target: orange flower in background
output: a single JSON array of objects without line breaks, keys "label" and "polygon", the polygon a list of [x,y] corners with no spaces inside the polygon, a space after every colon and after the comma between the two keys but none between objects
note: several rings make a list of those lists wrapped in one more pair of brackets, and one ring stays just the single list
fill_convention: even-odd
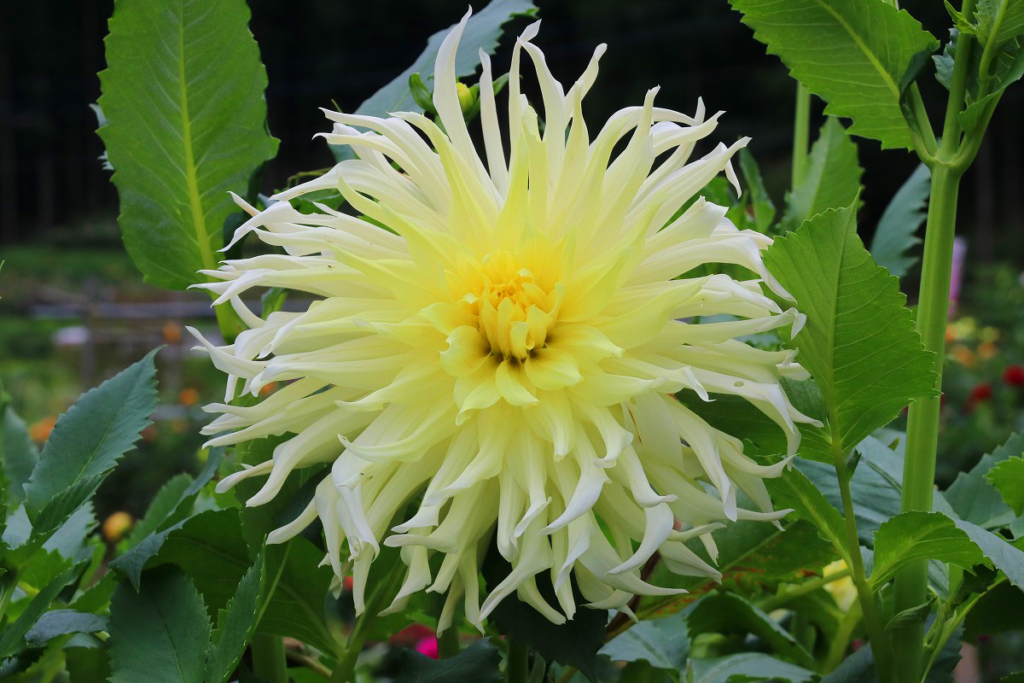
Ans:
[{"label": "orange flower in background", "polygon": [[277,382],[271,382],[261,388],[259,392],[261,397],[267,396],[271,394],[276,390],[278,385]]},{"label": "orange flower in background", "polygon": [[168,344],[176,344],[180,342],[182,335],[181,327],[176,321],[169,321],[164,324],[162,331],[164,339]]},{"label": "orange flower in background", "polygon": [[180,392],[178,398],[178,402],[183,405],[189,407],[196,405],[199,401],[200,397],[199,393],[195,388],[187,387]]},{"label": "orange flower in background", "polygon": [[30,428],[30,437],[36,444],[41,445],[46,442],[56,422],[56,417],[48,416],[34,423]]},{"label": "orange flower in background", "polygon": [[118,511],[113,513],[104,520],[102,527],[102,533],[105,540],[110,543],[115,543],[125,536],[134,524],[134,518],[129,513],[122,511]]},{"label": "orange flower in background", "polygon": [[998,349],[994,343],[990,342],[986,342],[978,345],[978,356],[985,360],[993,359],[998,353]]},{"label": "orange flower in background", "polygon": [[962,344],[957,344],[950,348],[951,355],[962,365],[968,368],[974,367],[976,360],[975,353],[968,347]]}]

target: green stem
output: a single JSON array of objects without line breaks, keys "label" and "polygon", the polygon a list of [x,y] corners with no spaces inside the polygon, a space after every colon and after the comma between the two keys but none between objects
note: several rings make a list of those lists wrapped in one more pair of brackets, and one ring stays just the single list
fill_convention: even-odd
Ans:
[{"label": "green stem", "polygon": [[578,671],[576,667],[568,666],[563,671],[561,675],[558,680],[558,683],[569,683]]},{"label": "green stem", "polygon": [[507,662],[506,675],[507,683],[526,683],[529,676],[529,650],[526,644],[518,639],[508,638],[509,646],[509,650]]},{"label": "green stem", "polygon": [[268,683],[288,683],[287,664],[283,640],[280,636],[276,636],[265,634],[257,634],[252,638],[251,648],[254,673]]},{"label": "green stem", "polygon": [[806,166],[808,154],[810,127],[810,93],[804,85],[798,82],[796,98],[796,110],[794,120],[794,128],[792,162],[792,176],[791,181],[793,188],[802,181]]},{"label": "green stem", "polygon": [[843,661],[848,650],[854,629],[859,622],[863,614],[858,600],[852,605],[839,624],[830,646],[824,662],[822,672],[829,673],[836,669]]},{"label": "green stem", "polygon": [[783,607],[791,601],[795,599],[813,592],[830,583],[851,576],[848,568],[828,575],[814,578],[795,585],[780,589],[777,593],[758,602],[757,607],[766,612],[770,612]]},{"label": "green stem", "polygon": [[444,659],[456,656],[460,652],[459,632],[454,624],[442,632],[438,639],[438,654],[439,658]]},{"label": "green stem", "polygon": [[330,679],[330,683],[349,683],[354,680],[354,673],[358,658],[361,652],[361,642],[358,646],[349,648],[343,657],[338,663],[334,670]]},{"label": "green stem", "polygon": [[[943,363],[959,182],[969,160],[959,159],[961,131],[958,117],[964,106],[973,40],[968,34],[961,34],[956,57],[937,162],[932,169],[931,187],[917,316],[917,328],[925,348],[933,354],[935,396],[914,400],[909,409],[901,511],[931,511],[936,464]],[[924,628],[922,623],[912,623],[891,634],[894,650],[901,653],[897,666],[898,679],[904,683],[917,683],[922,669]],[[897,572],[894,585],[893,612],[897,613],[924,603],[927,593],[927,561],[919,560],[908,564]],[[962,10],[968,17],[973,15],[975,0],[964,0]],[[964,147],[976,145],[973,138],[964,142]]]},{"label": "green stem", "polygon": [[247,328],[239,316],[229,303],[220,304],[213,307],[221,334],[226,344],[233,343],[238,334]]},{"label": "green stem", "polygon": [[[867,581],[861,551],[845,456],[843,452],[834,452],[834,459],[843,507],[843,514],[847,531],[846,548],[853,580],[874,656],[878,679],[882,683],[893,683],[897,680],[894,674],[892,651],[875,597]],[[839,442],[834,437],[834,443]]]}]

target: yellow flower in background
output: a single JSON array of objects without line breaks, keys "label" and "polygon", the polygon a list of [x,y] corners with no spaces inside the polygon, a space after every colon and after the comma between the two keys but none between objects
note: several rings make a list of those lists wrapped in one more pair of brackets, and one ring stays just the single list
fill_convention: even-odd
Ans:
[{"label": "yellow flower in background", "polygon": [[[856,589],[851,576],[847,576],[833,580],[825,584],[825,590],[829,592],[838,607],[844,612],[848,611],[857,599]],[[835,574],[848,570],[846,563],[842,560],[837,560],[824,567],[823,572],[824,577],[828,578]]]},{"label": "yellow flower in background", "polygon": [[[736,338],[803,322],[796,310],[782,310],[763,290],[788,298],[760,260],[770,238],[732,226],[721,208],[700,198],[682,210],[712,178],[723,171],[735,185],[730,159],[746,139],[691,160],[695,145],[715,129],[719,115],[706,118],[701,104],[693,117],[654,106],[655,88],[641,105],[616,112],[593,137],[582,116],[582,101],[597,77],[601,45],[584,73],[567,91],[551,76],[531,25],[515,44],[508,87],[508,130],[501,134],[489,60],[484,53],[479,96],[484,155],[477,154],[460,107],[454,60],[466,19],[446,37],[437,56],[433,99],[442,127],[420,114],[398,112],[385,119],[326,111],[334,126],[326,141],[351,147],[356,155],[317,179],[281,193],[262,213],[237,200],[253,217],[236,231],[235,242],[249,232],[285,252],[225,262],[205,287],[232,304],[249,327],[232,345],[216,347],[197,334],[218,368],[229,374],[227,401],[240,391],[257,397],[269,383],[291,381],[249,408],[216,403],[206,409],[220,415],[204,430],[212,447],[288,433],[269,460],[224,479],[221,491],[246,477],[268,477],[247,505],[270,502],[293,469],[332,462],[310,505],[292,522],[270,534],[269,543],[285,542],[319,517],[323,524],[328,561],[339,580],[352,572],[354,604],[361,612],[368,572],[382,545],[399,547],[408,572],[391,612],[421,589],[448,594],[439,629],[447,628],[459,600],[475,625],[513,592],[556,624],[575,615],[571,575],[589,607],[624,609],[632,596],[677,593],[641,581],[640,568],[657,550],[671,571],[718,578],[718,572],[683,543],[697,537],[715,559],[713,532],[729,519],[778,521],[762,479],[779,475],[786,463],[762,466],[743,454],[742,435],[718,431],[673,398],[678,391],[743,397],[780,425],[794,454],[800,438],[795,423],[814,422],[794,409],[780,386],[781,376],[806,377],[790,351],[759,351]],[[283,287],[320,298],[304,312],[275,312],[265,321],[250,313],[238,297],[253,287]],[[322,189],[338,189],[359,217],[320,206],[320,213],[302,215],[288,200]],[[485,598],[479,594],[478,570],[492,539],[511,571]],[[520,66],[525,53],[538,75],[545,126],[520,90]],[[740,264],[755,278],[739,281],[723,274],[676,278],[707,263]],[[558,606],[548,604],[537,589],[536,576],[543,571],[551,575]],[[686,318],[729,315],[718,323],[690,324]],[[738,492],[750,497],[754,511],[739,507]],[[406,517],[391,523],[412,502]]]}]

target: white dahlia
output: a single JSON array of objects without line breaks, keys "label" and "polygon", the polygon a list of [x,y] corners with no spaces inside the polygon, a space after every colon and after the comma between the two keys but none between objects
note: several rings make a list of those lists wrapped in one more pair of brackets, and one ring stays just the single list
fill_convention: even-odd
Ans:
[{"label": "white dahlia", "polygon": [[[622,109],[591,139],[580,106],[596,77],[603,44],[568,93],[550,74],[531,25],[515,44],[510,72],[507,139],[500,133],[489,60],[481,51],[480,116],[486,163],[478,156],[460,106],[453,64],[466,19],[445,38],[436,60],[433,99],[440,121],[400,111],[383,118],[324,112],[335,124],[326,141],[351,147],[358,159],[341,162],[321,177],[279,194],[262,213],[238,201],[253,217],[235,233],[235,241],[250,232],[284,252],[225,262],[205,286],[233,305],[250,328],[225,347],[201,339],[217,367],[229,374],[227,402],[239,388],[255,397],[270,382],[292,381],[250,408],[217,403],[206,408],[220,415],[205,430],[216,446],[288,433],[270,460],[225,478],[221,490],[246,477],[268,476],[248,505],[261,505],[276,496],[290,471],[320,463],[334,463],[301,516],[270,535],[269,543],[286,541],[320,516],[330,565],[338,577],[353,573],[355,604],[360,611],[369,568],[383,545],[399,547],[408,572],[391,610],[401,609],[413,593],[424,589],[448,594],[439,629],[447,627],[459,599],[475,625],[513,592],[556,624],[574,616],[573,577],[588,607],[625,609],[632,596],[678,593],[641,581],[640,569],[655,552],[677,573],[715,577],[719,573],[683,543],[699,537],[714,559],[713,531],[728,519],[778,520],[762,480],[779,474],[783,465],[761,466],[743,454],[742,436],[718,431],[674,399],[678,391],[743,396],[785,431],[792,454],[800,437],[794,423],[812,421],[793,408],[780,386],[780,377],[804,374],[790,352],[753,349],[737,337],[800,323],[797,311],[783,311],[762,289],[787,297],[759,258],[770,238],[731,225],[723,208],[699,199],[678,216],[681,207],[722,170],[735,185],[730,159],[746,139],[689,162],[695,143],[715,130],[718,115],[705,119],[702,103],[693,117],[653,106],[655,88],[641,106]],[[265,322],[249,312],[238,298],[252,287],[281,287],[319,297],[305,312],[275,312]],[[299,213],[288,200],[325,188],[339,190],[355,212]],[[492,539],[511,571],[480,603],[478,569]],[[519,88],[520,60],[524,51],[532,61],[542,93],[544,126]],[[723,274],[676,278],[708,263],[738,264],[758,279],[739,281]],[[547,604],[534,579],[548,571],[559,606]],[[693,325],[687,318],[726,315],[726,321]],[[758,510],[737,507],[737,490],[743,491]],[[444,558],[435,574],[428,563],[435,552]],[[410,517],[393,521],[412,502]]]}]

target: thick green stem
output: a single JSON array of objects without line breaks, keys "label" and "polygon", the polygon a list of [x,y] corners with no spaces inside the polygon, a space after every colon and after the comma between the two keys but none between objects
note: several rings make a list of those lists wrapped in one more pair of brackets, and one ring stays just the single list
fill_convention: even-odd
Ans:
[{"label": "thick green stem", "polygon": [[[960,157],[962,131],[957,117],[964,108],[973,39],[970,35],[961,34],[947,103],[941,144],[932,173],[931,187],[917,316],[917,328],[926,349],[934,354],[933,363],[935,397],[914,400],[909,409],[901,507],[903,511],[931,511],[936,464],[946,325],[948,319],[949,295],[959,182],[967,164]],[[924,630],[922,623],[911,623],[892,634],[893,648],[902,654],[897,663],[898,678],[903,683],[915,683],[921,678]],[[927,561],[922,560],[906,564],[895,576],[893,613],[913,608],[925,602],[927,594]],[[962,10],[966,16],[973,16],[975,0],[964,0]],[[964,140],[963,147],[972,146],[976,140]]]},{"label": "thick green stem", "polygon": [[846,548],[853,580],[874,656],[877,676],[880,683],[895,683],[897,679],[893,667],[893,653],[875,597],[867,581],[864,567],[845,458],[844,453],[835,453],[834,461],[843,505],[843,514],[847,531]]},{"label": "thick green stem", "polygon": [[252,640],[251,647],[254,673],[260,678],[270,683],[288,683],[287,664],[282,637],[264,634],[256,634]]},{"label": "thick green stem", "polygon": [[811,94],[804,85],[797,83],[796,110],[794,120],[794,128],[792,162],[792,174],[791,183],[793,187],[800,183],[805,171],[808,154],[810,127],[810,102]]},{"label": "thick green stem", "polygon": [[526,683],[529,676],[529,651],[527,645],[518,639],[509,638],[509,649],[507,662],[506,675],[507,683]]}]

